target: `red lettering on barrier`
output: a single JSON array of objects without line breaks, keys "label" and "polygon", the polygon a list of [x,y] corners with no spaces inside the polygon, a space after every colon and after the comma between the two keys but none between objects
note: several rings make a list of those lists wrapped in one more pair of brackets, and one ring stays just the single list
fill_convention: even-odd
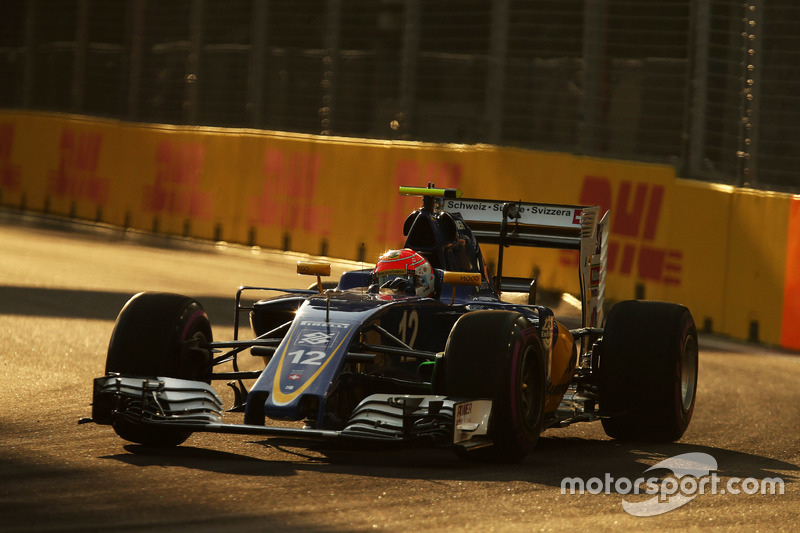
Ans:
[{"label": "red lettering on barrier", "polygon": [[588,175],[584,177],[580,197],[580,202],[586,205],[598,205],[602,213],[610,210],[613,206],[613,194],[611,184],[609,178]]},{"label": "red lettering on barrier", "polygon": [[176,143],[169,141],[161,141],[158,146],[156,156],[157,170],[156,183],[161,185],[172,184],[190,186],[196,186],[199,182],[203,164],[205,152],[204,145],[197,143]]},{"label": "red lettering on barrier", "polygon": [[143,211],[147,213],[184,216],[202,220],[211,219],[213,210],[212,194],[198,190],[205,154],[205,147],[199,143],[165,141],[159,142],[156,152],[156,173],[155,184],[143,186]]},{"label": "red lettering on barrier", "polygon": [[616,212],[612,212],[613,222],[611,230],[614,234],[633,237],[637,237],[640,229],[645,198],[647,191],[647,184],[641,183],[637,184],[634,198],[631,201],[631,193],[632,183],[628,181],[624,181],[620,183],[617,199],[615,204]]},{"label": "red lettering on barrier", "polygon": [[250,224],[259,226],[278,225],[285,230],[300,230],[310,233],[318,233],[326,237],[330,235],[330,227],[333,209],[329,206],[316,205],[314,198],[321,162],[321,155],[303,152],[288,152],[274,147],[265,151],[263,169],[263,187],[261,195],[251,200],[248,207],[248,219]]},{"label": "red lettering on barrier", "polygon": [[662,279],[666,254],[666,250],[645,246],[641,246],[637,273],[640,278],[646,281],[656,281]]},{"label": "red lettering on barrier", "polygon": [[14,138],[15,128],[13,123],[0,123],[0,188],[8,191],[15,192],[20,189],[20,166],[11,164],[11,154]]},{"label": "red lettering on barrier", "polygon": [[[458,188],[461,182],[462,168],[460,163],[450,162],[432,162],[424,163],[414,160],[404,159],[398,161],[394,173],[392,190],[396,192],[401,185],[425,185],[429,182],[439,188]],[[391,210],[379,213],[379,222],[376,227],[376,242],[391,245],[395,243],[402,244],[402,234],[401,229],[407,216],[420,206],[420,199],[415,197],[403,197],[395,194]]]},{"label": "red lettering on barrier", "polygon": [[[579,198],[580,203],[586,205],[600,205],[601,211],[610,210],[612,219],[609,243],[608,272],[628,277],[635,274],[637,278],[645,281],[677,286],[681,281],[683,255],[681,251],[653,246],[644,242],[655,240],[658,231],[664,195],[664,186],[627,180],[621,181],[615,192],[609,177],[585,176]],[[565,251],[561,256],[561,263],[565,265],[577,266],[577,253]]]},{"label": "red lettering on barrier", "polygon": [[649,206],[645,214],[644,238],[648,240],[654,240],[657,231],[663,199],[664,190],[663,186],[655,185],[651,186]]},{"label": "red lettering on barrier", "polygon": [[662,280],[669,285],[679,286],[681,282],[682,266],[683,255],[682,251],[676,250],[668,250],[666,256],[664,266],[664,273]]},{"label": "red lettering on barrier", "polygon": [[79,132],[66,128],[61,134],[59,168],[50,172],[48,192],[58,197],[64,197],[75,200],[84,199],[102,205],[106,204],[109,193],[109,179],[96,175],[103,141],[102,134],[98,132]]}]

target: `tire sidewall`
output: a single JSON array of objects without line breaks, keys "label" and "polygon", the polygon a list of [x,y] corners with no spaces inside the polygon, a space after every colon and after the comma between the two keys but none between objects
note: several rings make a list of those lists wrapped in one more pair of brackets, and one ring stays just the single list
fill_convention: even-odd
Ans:
[{"label": "tire sidewall", "polygon": [[[444,377],[436,376],[448,396],[478,399],[490,399],[494,402],[487,435],[494,441],[494,446],[466,454],[481,460],[512,462],[521,460],[536,444],[543,425],[545,392],[545,365],[542,346],[536,328],[524,317],[518,313],[507,311],[476,311],[461,317],[453,328],[445,352]],[[527,397],[534,407],[528,410],[529,418],[524,410],[523,381],[526,377],[527,365],[531,364],[535,383],[528,384],[531,392]]]},{"label": "tire sidewall", "polygon": [[[692,317],[687,308],[680,320],[680,343],[676,350],[675,372],[677,376],[673,391],[676,401],[674,406],[676,419],[684,432],[692,418],[696,399],[699,360],[698,355],[698,343],[696,327]],[[691,383],[687,383],[691,395],[691,399],[688,406],[684,406],[682,374],[686,363],[693,366],[694,370]]]},{"label": "tire sidewall", "polygon": [[[211,353],[203,350],[191,353],[184,350],[185,342],[196,338],[198,346],[212,341],[211,325],[208,317],[200,303],[191,298],[175,294],[146,292],[137,294],[128,301],[119,314],[110,340],[106,364],[106,373],[115,372],[125,375],[148,377],[169,377],[211,382]],[[141,444],[162,447],[179,445],[190,436],[192,432],[172,427],[155,427],[134,423],[122,417],[111,423],[115,431],[122,439]]]},{"label": "tire sidewall", "polygon": [[182,349],[185,342],[193,338],[208,342],[213,340],[210,321],[201,304],[194,299],[177,294],[144,292],[137,294],[128,301],[118,316],[110,340],[106,363],[106,373],[113,372],[130,375],[172,377],[186,380],[203,375],[202,381],[210,382],[210,368],[201,371],[188,367],[182,359]]},{"label": "tire sidewall", "polygon": [[[603,420],[603,426],[609,436],[629,440],[673,441],[680,438],[688,426],[693,413],[697,387],[697,334],[692,315],[686,307],[666,302],[624,301],[614,306],[608,316],[602,346],[599,375],[601,409],[612,418]],[[682,372],[687,362],[691,367],[692,375],[687,386],[692,400],[684,407],[682,391]]]},{"label": "tire sidewall", "polygon": [[[528,452],[535,447],[540,434],[544,416],[544,379],[540,382],[541,397],[533,413],[526,413],[523,409],[523,382],[528,365],[535,365],[535,373],[543,378],[545,370],[542,363],[542,351],[536,328],[532,327],[524,318],[520,317],[515,323],[508,336],[513,343],[510,360],[506,365],[508,373],[501,385],[498,401],[507,402],[494,416],[490,430],[494,437],[502,442],[511,438],[514,442],[507,443],[506,447]],[[507,387],[508,393],[503,395],[502,389]]]}]

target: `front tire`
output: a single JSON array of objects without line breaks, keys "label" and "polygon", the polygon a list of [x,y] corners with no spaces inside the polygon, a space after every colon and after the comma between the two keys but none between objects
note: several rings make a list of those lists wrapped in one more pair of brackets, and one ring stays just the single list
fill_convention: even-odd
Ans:
[{"label": "front tire", "polygon": [[679,440],[690,423],[695,403],[698,372],[698,344],[696,328],[690,311],[684,306],[665,302],[623,301],[613,307],[607,318],[600,356],[599,381],[601,410],[610,414],[610,418],[602,419],[602,425],[607,435],[615,439],[667,442]]},{"label": "front tire", "polygon": [[[144,292],[136,295],[127,302],[117,318],[109,345],[106,364],[106,373],[115,372],[124,375],[148,377],[170,377],[211,383],[211,352],[203,346],[212,341],[212,333],[209,318],[198,301],[178,294]],[[119,418],[111,424],[118,435],[125,440],[141,444],[164,447],[179,445],[192,434],[188,431],[137,424],[123,418]]]},{"label": "front tire", "polygon": [[453,327],[446,345],[444,375],[438,378],[448,396],[481,399],[490,399],[494,402],[488,435],[494,443],[491,447],[466,452],[463,457],[491,461],[514,462],[522,460],[535,446],[543,427],[545,398],[545,364],[544,351],[536,330],[525,317],[513,311],[475,311],[462,316]]}]

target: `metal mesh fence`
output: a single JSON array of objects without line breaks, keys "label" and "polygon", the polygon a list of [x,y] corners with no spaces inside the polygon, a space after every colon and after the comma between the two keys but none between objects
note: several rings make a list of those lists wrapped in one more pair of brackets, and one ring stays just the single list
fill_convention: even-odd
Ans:
[{"label": "metal mesh fence", "polygon": [[[798,167],[800,160],[800,4],[787,0],[781,3],[764,3],[764,26],[752,35],[761,40],[759,61],[748,64],[746,81],[753,80],[754,86],[748,94],[754,96],[752,109],[759,106],[751,121],[755,127],[752,137],[750,156],[753,160],[751,174],[748,179],[756,183],[762,180],[771,187],[797,190],[800,185],[800,171]],[[754,70],[748,68],[752,63]]]},{"label": "metal mesh fence", "polygon": [[463,143],[487,143],[674,164],[684,176],[755,187],[800,191],[800,5],[791,0],[405,0],[70,0],[3,0],[0,9],[0,107],[79,113],[138,121],[272,129],[316,134]]},{"label": "metal mesh fence", "polygon": [[[499,116],[503,124],[492,133],[493,142],[524,146],[536,146],[558,150],[573,151],[579,149],[579,133],[583,88],[583,35],[584,13],[582,0],[570,0],[558,2],[515,0],[509,4],[506,41],[501,72],[503,87]],[[497,104],[492,104],[490,111],[497,114]]]}]

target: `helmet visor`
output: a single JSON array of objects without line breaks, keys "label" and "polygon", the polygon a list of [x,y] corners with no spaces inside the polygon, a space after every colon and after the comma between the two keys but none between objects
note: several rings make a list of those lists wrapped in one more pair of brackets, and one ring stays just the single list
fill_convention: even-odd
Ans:
[{"label": "helmet visor", "polygon": [[384,270],[378,273],[376,277],[376,283],[381,286],[390,281],[397,279],[405,279],[412,283],[412,285],[416,287],[417,276],[407,270],[395,269],[393,270]]}]

